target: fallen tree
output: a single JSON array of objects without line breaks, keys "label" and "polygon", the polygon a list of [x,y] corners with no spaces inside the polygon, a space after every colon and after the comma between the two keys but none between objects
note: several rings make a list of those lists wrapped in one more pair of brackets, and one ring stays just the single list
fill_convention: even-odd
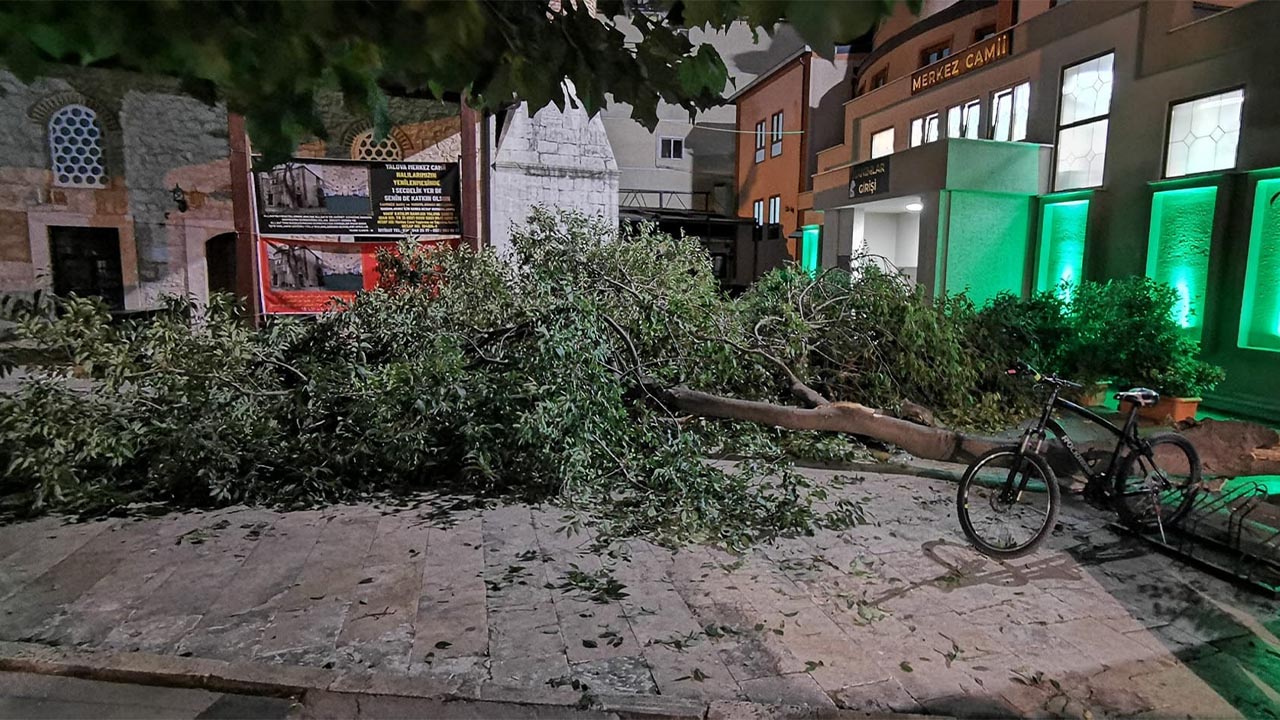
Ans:
[{"label": "fallen tree", "polygon": [[[314,321],[278,320],[257,331],[242,323],[230,298],[216,298],[203,310],[179,300],[150,320],[113,323],[99,303],[81,299],[14,310],[21,339],[40,348],[51,364],[0,399],[0,494],[15,511],[105,511],[144,501],[202,507],[236,502],[306,505],[390,492],[428,491],[555,501],[596,512],[602,535],[642,534],[673,542],[696,538],[738,547],[774,535],[858,522],[866,511],[848,498],[837,501],[787,464],[795,456],[853,457],[862,440],[894,445],[922,458],[965,462],[998,442],[982,434],[1036,404],[1028,383],[1009,383],[1002,373],[1012,359],[1037,350],[1029,339],[1011,332],[1021,305],[1005,306],[998,323],[960,297],[927,301],[893,273],[775,271],[736,299],[722,294],[701,244],[643,229],[622,234],[579,216],[536,213],[515,238],[514,256],[408,247],[381,258],[384,287]],[[704,461],[717,453],[744,459],[729,470]]]}]

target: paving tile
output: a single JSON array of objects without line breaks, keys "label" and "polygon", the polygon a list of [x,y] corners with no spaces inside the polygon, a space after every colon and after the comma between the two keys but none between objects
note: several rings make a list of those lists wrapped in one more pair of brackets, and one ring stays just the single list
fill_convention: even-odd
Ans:
[{"label": "paving tile", "polygon": [[368,668],[382,668],[403,673],[410,665],[414,639],[414,631],[422,585],[423,558],[427,537],[426,528],[415,525],[413,518],[406,514],[388,514],[380,520],[376,536],[370,549],[369,558],[386,563],[365,567],[364,578],[357,582],[355,601],[349,607],[336,642],[336,653],[341,663]]},{"label": "paving tile", "polygon": [[819,684],[808,673],[801,672],[765,677],[743,681],[739,684],[747,698],[754,702],[769,704],[803,705],[809,708],[819,710],[823,709],[836,710],[836,705]]},{"label": "paving tile", "polygon": [[482,523],[477,515],[462,519],[447,531],[434,528],[430,531],[423,572],[423,581],[415,624],[415,635],[412,655],[415,661],[422,661],[429,653],[434,657],[488,655],[489,634],[484,577],[484,550],[482,544]]},{"label": "paving tile", "polygon": [[22,546],[13,550],[0,563],[0,603],[8,603],[11,597],[37,578],[121,522],[112,520],[47,527],[43,523],[34,527],[46,530],[41,533],[29,533]]}]

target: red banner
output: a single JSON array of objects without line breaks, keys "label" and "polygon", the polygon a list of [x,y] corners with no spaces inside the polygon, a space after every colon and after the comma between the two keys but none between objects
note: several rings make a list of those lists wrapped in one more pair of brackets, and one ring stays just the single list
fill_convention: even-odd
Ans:
[{"label": "red banner", "polygon": [[[396,249],[396,242],[330,242],[268,237],[262,237],[258,243],[259,273],[264,312],[270,314],[315,314],[334,309],[336,300],[351,301],[360,290],[373,290],[379,286],[380,278],[377,268],[377,252],[381,249]],[[452,240],[441,240],[429,244],[457,242]]]}]

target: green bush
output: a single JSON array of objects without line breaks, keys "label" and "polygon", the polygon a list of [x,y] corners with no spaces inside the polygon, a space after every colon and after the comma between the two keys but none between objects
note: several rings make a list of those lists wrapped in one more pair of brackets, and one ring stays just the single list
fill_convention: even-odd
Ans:
[{"label": "green bush", "polygon": [[1076,330],[1074,341],[1068,351],[1069,363],[1082,373],[1112,379],[1117,387],[1146,386],[1168,395],[1186,397],[1198,396],[1216,386],[1226,376],[1221,369],[1199,359],[1199,345],[1187,337],[1184,329],[1175,321],[1172,311],[1178,301],[1177,290],[1140,275],[1101,283],[1082,282],[1072,296],[1069,308]]}]

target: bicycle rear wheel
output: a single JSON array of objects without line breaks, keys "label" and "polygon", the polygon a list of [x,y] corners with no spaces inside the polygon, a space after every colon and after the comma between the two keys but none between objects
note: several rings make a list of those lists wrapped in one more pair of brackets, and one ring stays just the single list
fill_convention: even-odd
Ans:
[{"label": "bicycle rear wheel", "polygon": [[1201,482],[1201,464],[1194,446],[1181,435],[1165,434],[1146,439],[1148,449],[1130,452],[1123,461],[1115,479],[1114,506],[1121,520],[1129,526],[1141,529],[1173,526],[1185,516],[1190,509]]},{"label": "bicycle rear wheel", "polygon": [[1017,445],[992,449],[970,465],[960,483],[957,498],[959,521],[966,536],[981,553],[998,558],[1015,558],[1032,552],[1046,539],[1056,523],[1060,502],[1060,491],[1054,474],[1042,457],[1032,454],[1021,454]]}]

